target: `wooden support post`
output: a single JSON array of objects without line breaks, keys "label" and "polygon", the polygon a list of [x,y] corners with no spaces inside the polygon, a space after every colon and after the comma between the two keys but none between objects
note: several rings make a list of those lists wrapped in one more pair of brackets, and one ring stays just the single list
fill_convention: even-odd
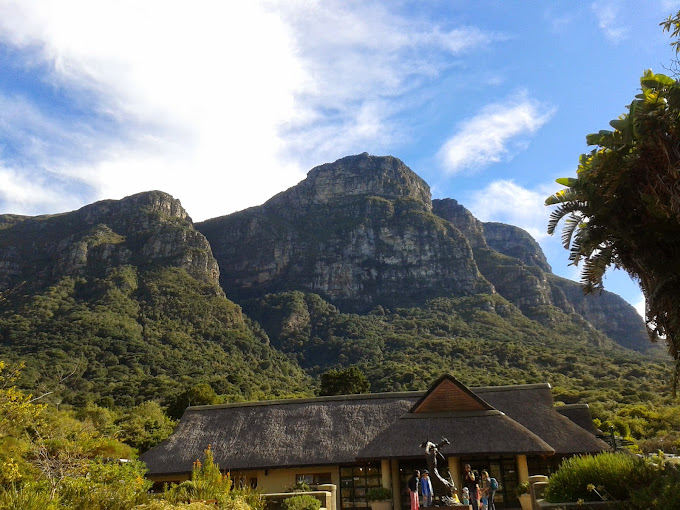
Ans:
[{"label": "wooden support post", "polygon": [[402,510],[401,498],[400,475],[398,463],[396,459],[390,460],[391,474],[392,486],[393,508],[395,510]]},{"label": "wooden support post", "polygon": [[461,490],[463,481],[459,457],[450,456],[452,457],[448,457],[448,464],[449,472],[455,484],[459,498],[461,495]]},{"label": "wooden support post", "polygon": [[381,460],[381,476],[382,486],[386,488],[390,489],[392,488],[391,469],[390,460]]},{"label": "wooden support post", "polygon": [[526,455],[517,455],[516,458],[518,473],[518,479],[519,483],[528,482],[529,477],[527,459]]}]

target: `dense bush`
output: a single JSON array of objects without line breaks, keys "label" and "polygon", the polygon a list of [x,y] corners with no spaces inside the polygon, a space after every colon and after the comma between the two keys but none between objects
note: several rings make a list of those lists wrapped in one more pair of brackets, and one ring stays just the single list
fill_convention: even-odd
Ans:
[{"label": "dense bush", "polygon": [[366,497],[367,497],[367,501],[377,501],[392,500],[392,494],[391,490],[385,487],[380,486],[378,487],[373,487],[368,489]]},{"label": "dense bush", "polygon": [[677,464],[663,463],[663,456],[657,463],[657,471],[656,475],[650,484],[631,491],[631,504],[635,510],[659,510],[680,509],[680,471]]},{"label": "dense bush", "polygon": [[[95,405],[86,406],[78,413],[58,410],[51,406],[37,405],[31,398],[12,385],[18,376],[20,367],[13,368],[0,361],[0,510],[163,510],[213,508],[200,504],[185,505],[191,500],[216,499],[221,510],[263,510],[264,506],[261,495],[249,489],[232,489],[229,477],[222,474],[213,460],[212,453],[208,448],[204,461],[195,463],[192,480],[175,487],[152,501],[147,491],[152,483],[144,477],[146,470],[145,464],[132,460],[135,450],[111,437],[114,415]],[[148,414],[139,418],[139,423],[132,423],[125,433],[136,437],[135,429],[156,428],[165,421],[158,420],[160,409],[157,404],[149,403],[130,410],[130,416]]]},{"label": "dense bush", "polygon": [[629,510],[667,510],[680,508],[680,470],[677,465],[665,461],[663,454],[651,459],[640,458],[621,453],[604,453],[596,456],[575,457],[564,462],[558,471],[550,477],[545,493],[545,498],[551,503],[608,500],[624,501],[623,507]]},{"label": "dense bush", "polygon": [[547,501],[552,503],[563,502],[576,502],[580,500],[590,501],[601,499],[594,493],[594,489],[609,499],[622,500],[629,499],[632,490],[650,485],[655,477],[655,468],[651,463],[643,459],[624,453],[612,453],[608,452],[593,456],[587,455],[574,457],[564,461],[558,470],[550,478],[544,494]]},{"label": "dense bush", "polygon": [[215,506],[214,505],[201,502],[187,503],[171,503],[166,500],[156,500],[147,504],[136,506],[133,510],[214,510]]},{"label": "dense bush", "polygon": [[3,487],[0,491],[0,510],[13,510],[17,509],[26,510],[61,510],[62,507],[50,495],[45,489],[44,485],[34,484],[13,484]]},{"label": "dense bush", "polygon": [[69,477],[62,481],[60,492],[60,503],[66,508],[96,510],[124,510],[132,508],[136,505],[147,501],[147,491],[151,488],[152,482],[144,478],[145,467],[142,463],[134,462],[119,463],[97,460],[90,463],[86,475],[78,477]]},{"label": "dense bush", "polygon": [[212,450],[208,447],[203,461],[198,460],[194,463],[191,480],[186,481],[178,485],[174,485],[161,496],[172,504],[178,504],[194,500],[215,500],[219,508],[227,510],[264,510],[264,500],[260,494],[248,488],[233,489],[230,477],[223,474],[214,460]]},{"label": "dense bush", "polygon": [[88,401],[108,406],[112,403],[127,409],[151,400],[167,405],[175,402],[185,389],[201,383],[209,385],[220,395],[239,397],[310,395],[309,380],[297,365],[272,348],[260,328],[244,318],[239,307],[224,297],[214,284],[198,281],[183,270],[176,268],[150,268],[142,270],[131,266],[122,266],[103,277],[65,277],[48,288],[34,289],[16,300],[0,300],[0,358],[16,361],[20,354],[27,365],[18,384],[25,388],[52,391],[63,375],[73,372],[58,393],[51,393],[45,400],[82,408]]},{"label": "dense bush", "polygon": [[283,510],[319,510],[321,505],[321,501],[310,495],[304,494],[302,495],[294,496],[286,499],[282,501],[282,506]]}]

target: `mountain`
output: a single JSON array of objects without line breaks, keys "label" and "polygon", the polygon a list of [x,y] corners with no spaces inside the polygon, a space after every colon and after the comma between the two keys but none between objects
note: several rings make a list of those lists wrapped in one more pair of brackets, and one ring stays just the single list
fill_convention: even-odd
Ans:
[{"label": "mountain", "polygon": [[476,260],[481,272],[495,287],[496,291],[521,309],[526,316],[540,320],[550,320],[550,308],[556,307],[568,315],[576,314],[620,345],[644,352],[651,347],[643,322],[633,307],[618,295],[607,291],[594,295],[584,295],[581,285],[573,281],[554,275],[541,248],[529,233],[515,226],[500,223],[480,222],[465,208],[452,199],[433,200],[434,212],[449,221],[465,234],[474,250]]},{"label": "mountain", "polygon": [[196,224],[209,241],[220,267],[222,286],[233,299],[244,302],[273,293],[299,291],[315,293],[344,311],[365,313],[379,305],[388,308],[422,306],[430,299],[471,296],[497,293],[519,308],[525,316],[545,324],[568,321],[602,334],[592,334],[592,342],[600,344],[614,342],[633,349],[646,350],[649,345],[643,322],[631,305],[611,293],[591,298],[583,297],[578,284],[553,275],[539,244],[526,232],[516,227],[497,223],[482,223],[453,199],[431,200],[429,186],[397,158],[371,156],[365,153],[311,169],[304,181],[257,207]]},{"label": "mountain", "polygon": [[82,403],[83,399],[109,398],[121,405],[133,405],[149,398],[169,399],[197,381],[209,381],[220,394],[251,397],[308,393],[309,380],[297,366],[272,348],[260,327],[244,317],[239,307],[226,298],[218,284],[219,269],[206,238],[196,230],[179,201],[160,191],[135,195],[119,201],[101,201],[70,213],[38,217],[0,216],[0,357],[25,360],[24,385],[31,387],[43,383],[49,391],[57,390],[58,379],[75,370],[61,393],[65,403]]},{"label": "mountain", "polygon": [[32,389],[58,390],[48,398],[76,406],[91,401],[129,406],[151,398],[176,407],[188,390],[204,382],[225,401],[313,394],[320,373],[356,364],[369,378],[372,391],[424,389],[442,373],[453,373],[468,386],[551,381],[556,395],[565,402],[653,402],[667,398],[659,383],[671,380],[668,360],[649,347],[641,320],[632,307],[613,294],[584,297],[578,284],[555,276],[536,242],[525,231],[509,225],[481,222],[453,199],[431,200],[429,186],[399,159],[360,154],[314,168],[302,182],[257,207],[194,224],[177,199],[158,191],[95,203],[69,213],[34,217],[0,215],[0,358],[26,362],[22,385]]},{"label": "mountain", "polygon": [[379,304],[391,306],[422,303],[428,298],[444,295],[460,296],[492,292],[492,287],[479,273],[470,247],[464,236],[450,223],[433,214],[429,186],[395,157],[377,158],[366,155],[345,158],[313,169],[303,182],[271,199],[262,206],[197,224],[197,228],[209,239],[221,269],[221,284],[236,301],[270,293],[302,289],[320,294],[342,308],[364,312]]}]

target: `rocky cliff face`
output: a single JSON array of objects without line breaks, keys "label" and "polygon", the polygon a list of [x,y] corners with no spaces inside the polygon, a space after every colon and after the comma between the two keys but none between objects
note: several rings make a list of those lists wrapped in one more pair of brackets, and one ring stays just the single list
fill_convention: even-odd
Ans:
[{"label": "rocky cliff face", "polygon": [[[547,276],[554,293],[553,302],[568,313],[572,310],[580,315],[592,325],[612,338],[620,345],[636,350],[646,350],[652,346],[648,340],[643,320],[638,314],[634,307],[619,296],[606,290],[600,294],[584,295],[582,287],[579,283],[551,274]],[[566,306],[560,303],[560,298],[554,295],[559,292],[563,294],[566,301]]]},{"label": "rocky cliff face", "polygon": [[[584,298],[577,283],[554,276],[539,245],[524,230],[508,225],[481,222],[454,199],[431,200],[428,185],[398,159],[360,154],[314,168],[304,181],[257,207],[194,225],[179,202],[163,192],[142,193],[117,201],[101,201],[70,213],[38,217],[0,215],[0,291],[22,287],[41,289],[67,276],[94,279],[104,277],[117,267],[129,265],[139,268],[180,267],[196,278],[214,285],[219,281],[229,297],[243,303],[270,293],[297,291],[316,293],[344,311],[366,312],[376,307],[421,306],[436,296],[450,298],[497,293],[518,308],[527,317],[545,324],[569,323],[581,330],[594,329],[627,347],[643,350],[649,346],[641,319],[626,302],[609,293]],[[604,344],[599,337],[593,343]]]},{"label": "rocky cliff face", "polygon": [[[452,297],[496,292],[516,306],[528,317],[546,324],[565,322],[596,332],[593,342],[602,346],[605,333],[629,348],[645,349],[648,344],[641,319],[626,306],[619,307],[611,300],[585,299],[554,275],[538,243],[523,229],[498,223],[482,223],[454,199],[431,200],[428,185],[400,161],[392,157],[375,157],[364,153],[314,168],[300,184],[276,196],[261,206],[200,223],[196,226],[209,240],[220,266],[222,286],[230,297],[239,300],[258,298],[266,294],[298,290],[317,293],[344,310],[365,311],[376,306],[419,306],[432,297]],[[605,318],[610,314],[618,318],[613,323]]]},{"label": "rocky cliff face", "polygon": [[529,266],[535,266],[548,273],[553,271],[539,245],[529,233],[518,227],[501,223],[487,222],[483,224],[484,236],[489,247],[503,254],[517,259]]},{"label": "rocky cliff face", "polygon": [[126,264],[141,266],[164,265],[184,268],[195,278],[218,283],[219,269],[206,238],[194,229],[190,218],[178,200],[163,192],[149,192],[137,194],[119,201],[108,200],[92,204],[73,212],[49,216],[32,217],[0,216],[0,290],[12,288],[23,283],[35,288],[46,286],[65,276],[103,275],[115,267]]},{"label": "rocky cliff face", "polygon": [[275,210],[287,217],[295,217],[305,215],[308,208],[317,206],[345,202],[354,198],[375,196],[388,200],[404,200],[413,201],[420,205],[424,210],[431,211],[432,207],[430,189],[425,182],[398,159],[393,157],[377,157],[364,153],[356,156],[348,156],[337,161],[316,167],[309,172],[306,179],[294,187],[275,196],[265,204],[266,209]]},{"label": "rocky cliff face", "polygon": [[468,241],[452,224],[434,215],[428,185],[396,158],[371,156],[362,154],[317,167],[311,171],[303,182],[258,207],[195,225],[209,240],[220,265],[222,285],[228,295],[236,299],[255,297],[270,292],[305,290],[317,293],[337,304],[355,310],[368,310],[377,304],[402,305],[421,303],[427,298],[445,295],[460,296],[493,291],[492,287],[479,273]]},{"label": "rocky cliff face", "polygon": [[461,205],[455,199],[447,198],[432,200],[433,212],[440,217],[446,220],[456,227],[466,238],[473,249],[484,249],[488,247],[483,224],[476,218],[465,207]]},{"label": "rocky cliff face", "polygon": [[596,296],[585,296],[580,284],[554,275],[540,246],[529,233],[518,227],[500,223],[480,222],[464,207],[451,199],[433,200],[434,212],[454,225],[467,237],[474,249],[474,259],[484,277],[493,284],[497,292],[520,309],[526,316],[546,323],[565,320],[558,311],[603,333],[625,347],[645,351],[650,346],[643,323],[635,310],[626,301],[612,293],[606,292]]}]

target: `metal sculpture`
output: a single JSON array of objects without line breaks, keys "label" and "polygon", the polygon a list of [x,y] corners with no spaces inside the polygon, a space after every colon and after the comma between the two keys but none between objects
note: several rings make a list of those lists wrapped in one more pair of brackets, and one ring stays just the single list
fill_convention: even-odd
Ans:
[{"label": "metal sculpture", "polygon": [[449,506],[453,504],[453,500],[452,495],[456,489],[452,478],[447,479],[442,476],[438,469],[438,457],[445,461],[445,456],[439,451],[443,446],[451,444],[446,438],[442,438],[438,444],[436,444],[428,440],[421,444],[420,447],[425,448],[426,458],[433,488],[434,493],[444,505]]}]

